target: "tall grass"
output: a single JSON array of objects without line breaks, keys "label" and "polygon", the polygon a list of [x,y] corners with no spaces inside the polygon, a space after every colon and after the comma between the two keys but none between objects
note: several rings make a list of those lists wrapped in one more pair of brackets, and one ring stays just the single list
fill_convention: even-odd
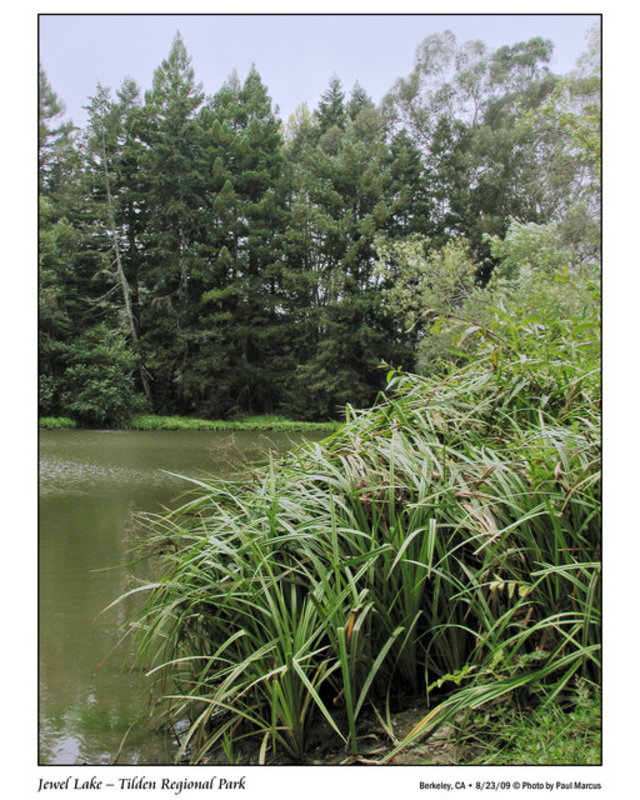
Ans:
[{"label": "tall grass", "polygon": [[576,680],[600,683],[600,464],[598,303],[593,301],[580,316],[543,323],[537,315],[522,316],[497,307],[491,324],[461,331],[479,340],[471,359],[435,379],[390,372],[386,393],[372,410],[348,410],[346,425],[325,440],[296,450],[242,483],[193,481],[195,490],[179,509],[162,516],[145,515],[147,545],[159,559],[159,581],[136,589],[147,597],[135,621],[138,659],[160,686],[168,718],[190,720],[181,742],[181,756],[200,764],[218,747],[228,752],[247,736],[255,740],[262,762],[282,753],[303,762],[312,726],[321,721],[352,756],[360,753],[359,726],[363,713],[373,711],[384,722],[409,696],[423,695],[427,713],[415,728],[380,761],[384,763],[449,720],[462,727],[480,706],[492,707],[503,697],[525,704],[561,703]]}]

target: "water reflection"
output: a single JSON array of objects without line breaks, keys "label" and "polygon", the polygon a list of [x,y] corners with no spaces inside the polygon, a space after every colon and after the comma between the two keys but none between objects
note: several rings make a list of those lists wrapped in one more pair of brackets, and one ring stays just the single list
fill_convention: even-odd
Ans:
[{"label": "water reflection", "polygon": [[127,537],[134,509],[161,510],[190,485],[170,472],[194,476],[209,474],[225,477],[238,472],[246,462],[260,460],[268,449],[282,451],[303,437],[293,434],[268,436],[247,432],[237,434],[190,432],[129,432],[43,431],[40,438],[39,591],[40,762],[44,764],[111,764],[117,756],[119,764],[170,764],[176,747],[163,730],[148,726],[148,686],[143,674],[125,669],[125,651],[121,648],[105,659],[120,637],[122,625],[133,611],[133,598],[102,614],[105,607],[132,585],[131,571],[115,568],[128,560]]}]

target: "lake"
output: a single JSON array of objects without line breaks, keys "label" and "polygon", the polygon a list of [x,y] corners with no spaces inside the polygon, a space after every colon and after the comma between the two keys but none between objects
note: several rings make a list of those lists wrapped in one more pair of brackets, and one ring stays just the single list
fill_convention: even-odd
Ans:
[{"label": "lake", "polygon": [[125,668],[126,646],[116,646],[132,610],[134,599],[103,612],[112,601],[133,586],[135,578],[145,578],[145,565],[124,566],[129,560],[135,511],[159,511],[175,502],[191,485],[178,475],[234,477],[246,466],[265,459],[269,450],[280,453],[303,440],[319,440],[323,435],[291,433],[151,431],[40,431],[39,538],[39,758],[41,764],[92,764],[155,765],[172,763],[176,750],[175,741],[165,729],[149,721],[149,686],[142,672]]}]

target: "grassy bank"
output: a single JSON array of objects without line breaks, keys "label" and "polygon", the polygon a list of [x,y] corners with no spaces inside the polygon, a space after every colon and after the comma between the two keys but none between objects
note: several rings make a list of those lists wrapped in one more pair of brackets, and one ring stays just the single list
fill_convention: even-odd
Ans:
[{"label": "grassy bank", "polygon": [[[289,431],[330,433],[336,430],[341,423],[332,421],[316,422],[295,421],[278,415],[261,415],[248,417],[238,420],[207,420],[189,417],[153,415],[136,415],[120,425],[120,429],[141,431],[162,430],[221,431]],[[38,426],[43,429],[68,429],[77,427],[76,421],[66,417],[40,417]]]},{"label": "grassy bank", "polygon": [[[587,294],[576,316],[545,315],[545,296],[532,297],[530,314],[500,306],[490,321],[461,332],[478,340],[466,361],[430,379],[391,372],[385,397],[372,409],[348,412],[346,424],[322,442],[297,449],[243,483],[195,482],[195,493],[167,517],[146,516],[145,544],[157,560],[158,581],[135,589],[146,600],[134,622],[137,658],[157,684],[168,721],[190,720],[180,745],[182,757],[201,764],[223,752],[230,761],[242,760],[246,742],[252,742],[261,763],[286,757],[300,764],[314,757],[318,733],[350,759],[388,764],[445,730],[457,737],[473,736],[479,720],[530,719],[533,712],[574,713],[580,692],[597,692],[600,676],[600,400],[598,299]],[[416,701],[421,711],[406,731],[394,727],[395,714]],[[378,726],[376,748],[366,737],[373,719]]]},{"label": "grassy bank", "polygon": [[76,421],[67,417],[39,417],[39,428],[51,430],[58,429],[72,429],[77,427]]},{"label": "grassy bank", "polygon": [[341,423],[328,421],[324,422],[313,422],[297,421],[276,415],[260,415],[247,417],[237,420],[205,420],[196,418],[176,416],[142,415],[136,415],[121,426],[128,430],[153,430],[250,431],[275,431],[332,432],[336,430]]}]

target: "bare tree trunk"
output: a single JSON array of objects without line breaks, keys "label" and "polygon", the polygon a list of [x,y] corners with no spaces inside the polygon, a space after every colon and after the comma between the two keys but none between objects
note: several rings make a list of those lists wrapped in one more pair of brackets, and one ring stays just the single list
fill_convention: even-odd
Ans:
[{"label": "bare tree trunk", "polygon": [[144,393],[150,405],[152,398],[148,372],[142,360],[139,350],[139,338],[131,303],[131,291],[122,264],[113,210],[107,161],[105,138],[103,129],[102,134],[103,156],[103,163],[109,220],[109,225],[113,243],[117,276],[121,287],[125,312],[132,339],[136,346],[136,354],[141,381]]}]

